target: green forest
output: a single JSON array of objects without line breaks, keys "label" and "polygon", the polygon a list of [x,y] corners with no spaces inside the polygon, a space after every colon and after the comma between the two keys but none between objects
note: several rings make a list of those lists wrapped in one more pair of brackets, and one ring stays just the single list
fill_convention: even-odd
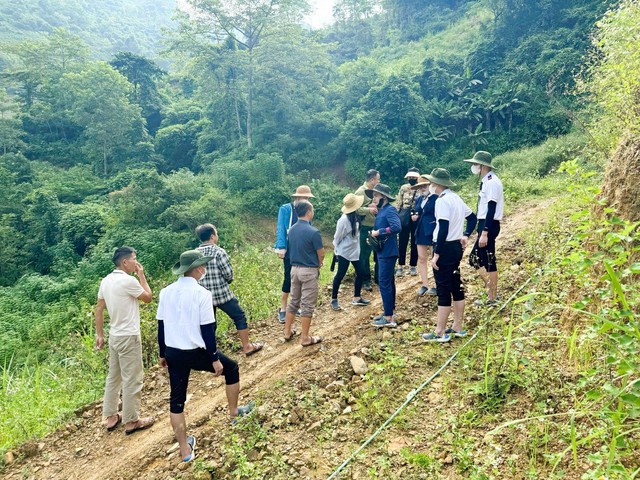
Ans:
[{"label": "green forest", "polygon": [[[563,197],[568,209],[556,215],[573,219],[574,239],[566,282],[588,293],[570,308],[589,311],[611,376],[617,377],[607,388],[595,381],[597,367],[584,363],[597,387],[583,388],[609,394],[599,407],[612,427],[590,431],[607,447],[590,453],[603,456],[586,478],[635,478],[639,473],[634,447],[640,405],[638,299],[638,201],[633,185],[638,179],[637,132],[640,113],[640,4],[635,0],[336,0],[332,25],[314,30],[303,21],[312,8],[305,0],[185,0],[179,9],[174,1],[0,0],[0,371],[0,453],[54,430],[80,407],[101,397],[106,369],[105,354],[94,352],[93,311],[100,279],[112,269],[110,258],[116,246],[134,246],[155,294],[173,279],[169,271],[182,251],[196,246],[195,226],[214,222],[237,270],[234,289],[252,321],[272,320],[278,305],[280,281],[260,274],[281,267],[272,247],[278,208],[301,183],[312,186],[315,220],[329,244],[344,195],[360,186],[368,169],[379,169],[382,181],[396,191],[410,166],[427,173],[434,167],[447,167],[471,206],[477,189],[466,162],[478,149],[492,152],[502,173],[508,210],[555,196]],[[146,367],[156,363],[155,303],[141,308]],[[458,478],[497,478],[466,472]],[[628,158],[622,166],[608,158]],[[558,245],[546,244],[549,256]]]}]

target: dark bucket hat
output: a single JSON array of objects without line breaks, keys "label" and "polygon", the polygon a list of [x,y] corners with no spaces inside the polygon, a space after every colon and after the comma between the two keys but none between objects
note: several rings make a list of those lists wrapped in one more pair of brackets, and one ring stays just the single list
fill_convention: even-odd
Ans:
[{"label": "dark bucket hat", "polygon": [[208,263],[214,257],[208,256],[204,256],[202,252],[198,250],[191,250],[183,252],[180,256],[180,260],[173,266],[172,270],[173,274],[178,275],[183,274],[188,271],[204,264]]},{"label": "dark bucket hat", "polygon": [[369,198],[373,198],[374,192],[380,193],[389,199],[389,201],[395,201],[396,198],[391,195],[390,187],[384,184],[379,183],[372,189],[365,189],[365,193]]},{"label": "dark bucket hat", "polygon": [[433,183],[444,186],[448,187],[457,186],[453,181],[452,183],[451,177],[449,171],[443,168],[434,168],[430,175],[425,175],[427,179]]}]

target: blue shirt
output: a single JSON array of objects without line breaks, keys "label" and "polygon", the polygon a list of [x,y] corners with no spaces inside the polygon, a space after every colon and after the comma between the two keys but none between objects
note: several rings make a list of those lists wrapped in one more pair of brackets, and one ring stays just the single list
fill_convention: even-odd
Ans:
[{"label": "blue shirt", "polygon": [[288,236],[288,252],[292,266],[319,268],[319,261],[317,251],[323,248],[322,238],[320,232],[307,221],[300,219],[289,229]]},{"label": "blue shirt", "polygon": [[380,258],[399,256],[399,252],[397,238],[397,234],[402,230],[401,222],[397,211],[395,207],[388,203],[386,203],[378,212],[375,218],[374,230],[380,230],[380,238],[388,237],[382,249],[377,255]]}]

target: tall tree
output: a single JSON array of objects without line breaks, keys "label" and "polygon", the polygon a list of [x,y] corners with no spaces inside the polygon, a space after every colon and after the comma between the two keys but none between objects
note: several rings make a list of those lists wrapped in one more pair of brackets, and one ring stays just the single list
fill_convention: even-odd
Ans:
[{"label": "tall tree", "polygon": [[157,81],[166,74],[155,62],[142,56],[127,52],[118,52],[115,56],[109,63],[123,75],[124,75],[133,86],[133,100],[142,108],[142,112],[146,120],[147,126],[150,133],[154,134],[159,126],[161,119],[160,111],[162,102],[157,87]]},{"label": "tall tree", "polygon": [[249,148],[253,147],[253,137],[252,133],[253,121],[253,114],[255,61],[255,51],[265,36],[276,26],[283,23],[294,23],[299,21],[308,7],[306,0],[186,0],[197,13],[194,17],[196,22],[203,22],[212,27],[214,34],[221,40],[225,37],[230,37],[246,51],[247,58],[246,77],[246,141]]},{"label": "tall tree", "polygon": [[60,107],[66,109],[73,120],[84,129],[83,135],[89,156],[100,159],[103,167],[103,173],[106,177],[110,171],[109,161],[119,147],[127,148],[144,139],[144,130],[140,107],[128,101],[132,86],[120,73],[104,62],[95,62],[79,73],[69,73],[62,78],[60,88],[68,94],[61,97],[62,101]]}]

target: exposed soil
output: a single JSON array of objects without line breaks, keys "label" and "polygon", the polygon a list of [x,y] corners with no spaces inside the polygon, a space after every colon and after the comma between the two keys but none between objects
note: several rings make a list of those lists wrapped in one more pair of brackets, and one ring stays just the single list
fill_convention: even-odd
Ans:
[{"label": "exposed soil", "polygon": [[[250,457],[256,464],[275,456],[288,465],[288,473],[276,478],[326,478],[380,423],[374,418],[364,431],[361,423],[348,421],[352,401],[340,394],[340,381],[353,384],[353,390],[358,389],[364,382],[349,369],[348,358],[356,354],[368,361],[367,351],[384,347],[384,340],[401,337],[411,349],[424,349],[416,331],[430,331],[435,317],[435,297],[419,301],[414,292],[419,286],[419,277],[405,276],[397,281],[399,316],[402,322],[396,332],[378,331],[369,325],[371,316],[381,311],[380,295],[374,290],[369,307],[353,307],[349,304],[351,284],[343,284],[340,297],[345,311],[335,313],[330,309],[327,292],[323,292],[321,304],[313,320],[312,333],[324,335],[325,341],[318,346],[303,348],[296,342],[282,343],[282,328],[274,319],[253,329],[252,338],[266,343],[264,351],[246,359],[237,353],[241,371],[241,402],[258,398],[257,417],[271,436],[270,446],[262,451],[251,452]],[[104,430],[100,403],[85,406],[73,422],[46,437],[15,450],[15,462],[4,469],[4,479],[105,479],[234,478],[232,459],[222,457],[218,444],[234,431],[228,421],[223,380],[201,373],[193,373],[189,387],[190,396],[185,409],[189,431],[198,438],[197,457],[215,468],[213,473],[193,469],[193,464],[181,465],[176,452],[168,453],[174,442],[168,411],[169,379],[163,369],[153,367],[145,375],[142,415],[156,415],[157,423],[148,430],[126,437],[122,428],[109,434]],[[384,445],[379,443],[372,447],[396,453],[408,446],[420,450],[437,440],[438,429],[444,418],[429,414],[434,405],[456,400],[441,397],[446,380],[439,378],[420,394],[409,408],[423,411],[421,426],[397,431],[393,425],[384,435]],[[506,219],[498,243],[498,253],[502,268],[501,296],[505,299],[525,278],[524,270],[518,268],[521,243],[517,233],[531,224],[532,218],[552,202],[547,201],[524,209]],[[408,392],[426,378],[462,343],[451,343],[424,362],[412,367],[406,383],[406,391],[399,391],[396,399],[387,399],[392,411],[401,404]],[[472,307],[467,310],[468,325],[472,331],[486,311]],[[347,475],[352,478],[367,478],[367,460],[361,462]],[[480,284],[476,280],[468,282],[469,299],[478,298]],[[417,477],[401,469],[396,470],[397,478],[435,478],[429,476]],[[451,469],[439,473],[444,478],[461,478]],[[440,460],[446,465],[453,463],[445,450]],[[464,275],[468,280],[476,276],[466,266]],[[327,425],[335,425],[330,433],[325,432]]]}]

